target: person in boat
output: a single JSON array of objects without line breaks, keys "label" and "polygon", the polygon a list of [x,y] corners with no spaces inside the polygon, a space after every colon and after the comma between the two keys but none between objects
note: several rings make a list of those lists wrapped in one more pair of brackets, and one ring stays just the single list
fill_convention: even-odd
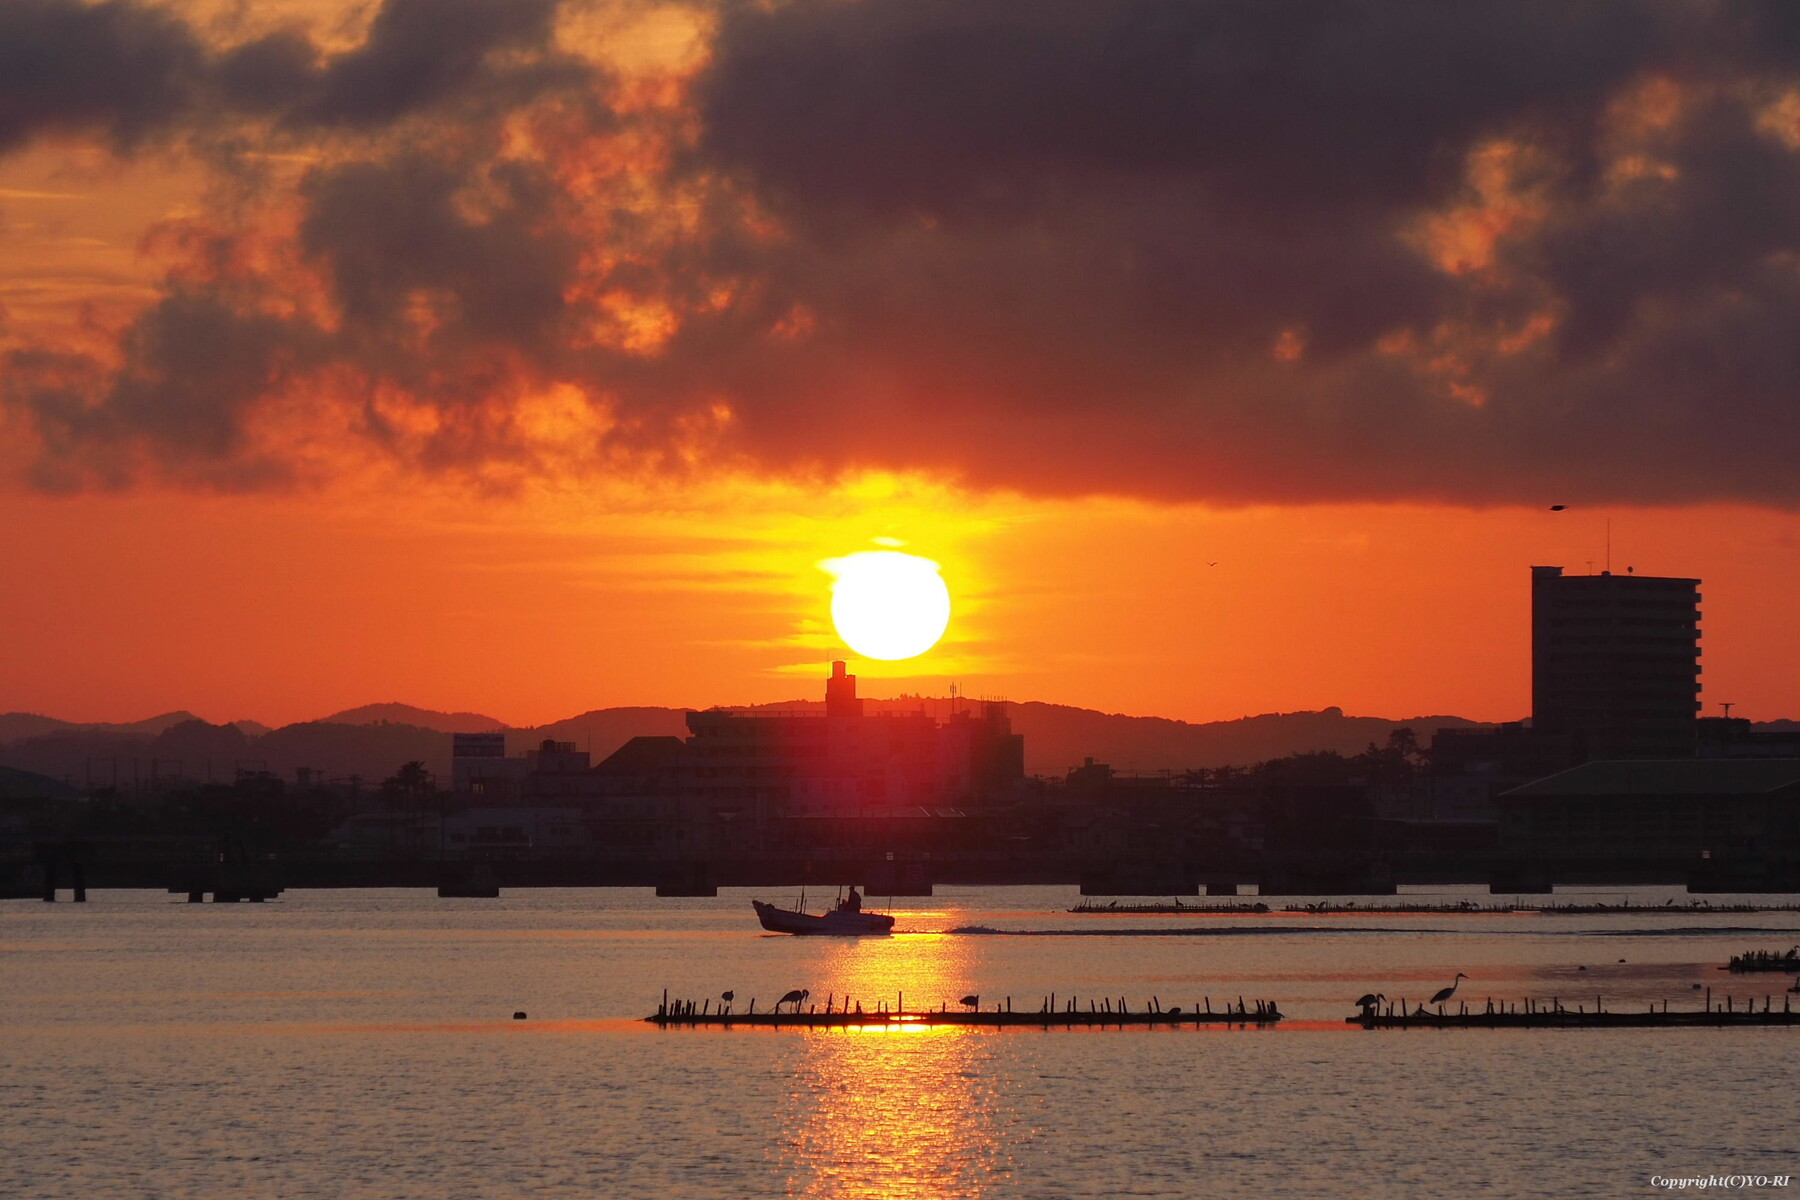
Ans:
[{"label": "person in boat", "polygon": [[838,911],[848,913],[860,913],[862,906],[862,898],[856,889],[852,886],[847,897],[839,903]]}]

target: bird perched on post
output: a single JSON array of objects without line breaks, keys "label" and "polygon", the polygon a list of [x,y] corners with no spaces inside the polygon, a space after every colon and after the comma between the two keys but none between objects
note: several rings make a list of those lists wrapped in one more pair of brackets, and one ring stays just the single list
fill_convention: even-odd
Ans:
[{"label": "bird perched on post", "polygon": [[1431,999],[1430,1003],[1441,1003],[1450,999],[1457,989],[1461,980],[1468,977],[1463,973],[1459,972],[1450,986],[1437,992]]},{"label": "bird perched on post", "polygon": [[1364,1016],[1369,1015],[1376,1006],[1385,999],[1385,994],[1366,994],[1355,1001],[1356,1005],[1363,1010]]}]

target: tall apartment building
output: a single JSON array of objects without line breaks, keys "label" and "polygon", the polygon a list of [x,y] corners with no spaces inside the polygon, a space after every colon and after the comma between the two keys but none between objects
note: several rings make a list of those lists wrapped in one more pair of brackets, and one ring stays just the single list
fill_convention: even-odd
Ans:
[{"label": "tall apartment building", "polygon": [[1570,736],[1580,757],[1590,759],[1687,758],[1695,754],[1699,688],[1699,580],[1614,574],[1564,575],[1561,566],[1533,566],[1532,575],[1533,728],[1540,733]]}]

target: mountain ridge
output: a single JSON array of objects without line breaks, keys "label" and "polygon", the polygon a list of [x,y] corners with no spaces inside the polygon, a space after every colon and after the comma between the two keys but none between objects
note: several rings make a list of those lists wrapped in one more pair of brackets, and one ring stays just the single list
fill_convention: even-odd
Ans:
[{"label": "mountain ridge", "polygon": [[[452,732],[505,732],[510,754],[521,754],[545,739],[573,743],[599,762],[634,736],[686,736],[685,708],[620,706],[592,710],[539,726],[512,727],[478,712],[440,712],[395,701],[348,708],[324,718],[269,729],[248,720],[215,726],[181,710],[136,722],[79,724],[37,714],[0,713],[0,764],[87,786],[171,773],[194,779],[230,780],[237,770],[268,770],[289,778],[302,766],[332,779],[356,776],[375,784],[408,761],[419,760],[444,780],[449,776]],[[1258,714],[1213,723],[1114,713],[1037,701],[1008,703],[1014,731],[1025,736],[1027,772],[1058,776],[1089,757],[1130,773],[1250,764],[1301,752],[1356,753],[1401,728],[1411,728],[1426,744],[1438,728],[1488,728],[1490,724],[1447,714],[1394,718],[1346,715],[1340,707]],[[973,711],[981,702],[940,697],[904,696],[865,701],[868,713],[925,713],[941,720],[958,711]],[[758,705],[724,706],[747,712],[778,710],[817,711],[823,702],[799,699]],[[1800,729],[1800,721],[1753,722],[1755,729]]]}]

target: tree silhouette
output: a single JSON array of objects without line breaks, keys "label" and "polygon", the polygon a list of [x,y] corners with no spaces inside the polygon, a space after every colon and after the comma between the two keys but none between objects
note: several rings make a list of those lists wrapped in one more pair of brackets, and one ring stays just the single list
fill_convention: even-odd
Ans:
[{"label": "tree silhouette", "polygon": [[436,790],[433,776],[425,767],[423,761],[413,760],[402,765],[395,774],[384,781],[381,788],[383,795],[391,799],[407,798],[414,799],[430,797]]}]

